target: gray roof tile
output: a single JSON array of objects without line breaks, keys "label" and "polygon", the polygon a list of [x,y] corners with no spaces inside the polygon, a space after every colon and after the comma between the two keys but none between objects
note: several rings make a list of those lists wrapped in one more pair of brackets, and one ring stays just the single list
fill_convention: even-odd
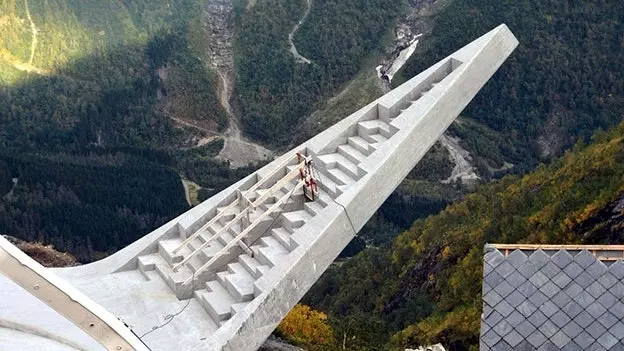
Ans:
[{"label": "gray roof tile", "polygon": [[548,317],[552,316],[553,315],[560,310],[559,309],[553,302],[548,301],[538,307],[541,312]]},{"label": "gray roof tile", "polygon": [[597,321],[595,321],[587,327],[585,329],[594,339],[598,338],[607,330]]},{"label": "gray roof tile", "polygon": [[538,290],[530,281],[526,281],[516,288],[518,289],[517,290],[524,296],[528,298],[535,294]]},{"label": "gray roof tile", "polygon": [[539,351],[560,351],[560,349],[550,341],[548,341],[542,345],[538,350]]},{"label": "gray roof tile", "polygon": [[505,278],[515,271],[515,269],[508,261],[504,261],[496,267],[496,272],[499,274],[504,278]]},{"label": "gray roof tile", "polygon": [[551,261],[557,266],[562,269],[563,269],[573,261],[573,258],[570,253],[566,250],[560,250],[551,257]]},{"label": "gray roof tile", "polygon": [[599,302],[595,301],[586,308],[586,311],[594,317],[597,318],[604,314],[606,310]]},{"label": "gray roof tile", "polygon": [[569,337],[573,339],[577,337],[583,330],[579,325],[572,320],[566,325],[562,328],[562,331]]},{"label": "gray roof tile", "polygon": [[535,251],[529,256],[529,262],[530,262],[534,264],[536,268],[540,268],[550,261],[550,257],[540,249],[539,249]]},{"label": "gray roof tile", "polygon": [[508,295],[505,299],[511,306],[516,307],[525,301],[526,298],[519,292],[515,291]]},{"label": "gray roof tile", "polygon": [[482,340],[480,340],[479,349],[479,351],[489,351],[492,349]]},{"label": "gray roof tile", "polygon": [[571,318],[568,316],[562,311],[558,311],[558,312],[551,316],[550,319],[558,328],[562,328],[567,324],[570,322]]},{"label": "gray roof tile", "polygon": [[527,341],[536,349],[540,347],[547,339],[539,330],[535,330],[528,338],[527,336]]},{"label": "gray roof tile", "polygon": [[524,316],[527,318],[531,316],[536,310],[537,312],[537,307],[530,302],[525,300],[525,301],[518,306],[517,307],[518,312],[519,312]]},{"label": "gray roof tile", "polygon": [[586,291],[582,291],[575,297],[575,301],[581,305],[581,307],[585,308],[595,301],[595,299],[591,294]]},{"label": "gray roof tile", "polygon": [[511,351],[536,350],[597,351],[610,349],[624,351],[624,263],[620,260],[608,267],[585,249],[572,256],[569,251],[561,250],[549,255],[538,249],[528,256],[517,249],[506,257],[497,250],[491,250],[484,256],[483,305],[480,346],[482,351],[490,350]]},{"label": "gray roof tile", "polygon": [[482,287],[482,293],[483,295],[492,290],[492,286],[488,285],[485,280],[483,280]]},{"label": "gray roof tile", "polygon": [[491,250],[493,251],[487,252],[484,256],[484,260],[493,267],[499,266],[498,265],[502,262],[503,262],[505,257],[504,256],[499,250],[495,249]]},{"label": "gray roof tile", "polygon": [[595,318],[588,313],[584,310],[583,310],[574,318],[575,322],[581,326],[581,327],[585,328],[589,325],[595,321]]},{"label": "gray roof tile", "polygon": [[562,270],[551,262],[549,262],[541,268],[538,270],[542,273],[549,278],[552,278],[562,271]]},{"label": "gray roof tile", "polygon": [[607,291],[596,300],[601,304],[601,305],[607,309],[610,309],[614,304],[618,302],[618,300],[614,295]]},{"label": "gray roof tile", "polygon": [[615,315],[621,317],[619,318],[624,318],[624,303],[623,303],[620,301],[618,301],[609,309],[611,313],[612,313]]},{"label": "gray roof tile", "polygon": [[562,272],[559,273],[554,277],[552,279],[553,282],[562,289],[566,287],[572,280],[566,273],[562,271]]},{"label": "gray roof tile", "polygon": [[608,329],[618,322],[618,318],[614,316],[614,315],[607,311],[596,319],[601,325]]},{"label": "gray roof tile", "polygon": [[598,343],[607,349],[609,349],[616,345],[618,343],[618,339],[608,332],[605,332],[602,336],[597,339]]},{"label": "gray roof tile", "polygon": [[610,288],[618,282],[618,279],[614,277],[611,273],[607,272],[602,275],[602,276],[598,278],[598,282],[608,289]]},{"label": "gray roof tile", "polygon": [[572,340],[562,348],[565,350],[568,351],[586,351],[582,348]]},{"label": "gray roof tile", "polygon": [[495,311],[485,318],[485,321],[488,325],[493,326],[494,326],[501,321],[504,317],[499,313]]},{"label": "gray roof tile", "polygon": [[557,294],[560,290],[555,284],[549,281],[546,281],[546,283],[539,287],[541,292],[543,293],[550,298]]},{"label": "gray roof tile", "polygon": [[535,348],[528,342],[529,341],[523,340],[513,349],[516,351],[535,351]]},{"label": "gray roof tile", "polygon": [[506,280],[509,284],[515,288],[516,288],[528,280],[518,272],[516,271],[515,271],[509,275],[506,279]]},{"label": "gray roof tile", "polygon": [[585,350],[589,346],[596,340],[583,330],[578,336],[574,338],[574,341]]},{"label": "gray roof tile", "polygon": [[624,284],[621,282],[619,282],[615,284],[615,285],[611,287],[609,291],[616,296],[619,300],[624,299]]},{"label": "gray roof tile", "polygon": [[495,270],[484,277],[484,281],[488,284],[493,287],[495,287],[499,284],[505,279],[499,275]]},{"label": "gray roof tile", "polygon": [[527,262],[516,270],[518,271],[518,272],[528,279],[536,272],[537,272],[537,268],[532,263],[528,262]]},{"label": "gray roof tile", "polygon": [[595,281],[595,277],[591,276],[588,272],[583,272],[575,278],[575,283],[576,283],[582,287],[585,288],[590,285]]},{"label": "gray roof tile", "polygon": [[624,279],[624,262],[621,261],[623,260],[619,260],[614,263],[608,268],[608,271],[612,274],[618,279],[620,280]]},{"label": "gray roof tile", "polygon": [[571,299],[567,295],[564,291],[559,291],[556,295],[551,298],[551,301],[557,305],[560,309],[567,305]]},{"label": "gray roof tile", "polygon": [[577,315],[583,311],[583,309],[579,304],[574,301],[570,301],[567,305],[564,306],[562,310],[571,318],[575,318]]},{"label": "gray roof tile", "polygon": [[515,330],[526,339],[527,337],[533,333],[536,329],[528,320],[525,320],[517,326],[514,330]]},{"label": "gray roof tile", "polygon": [[570,298],[574,298],[583,291],[583,290],[584,289],[574,282],[572,282],[566,286],[564,290],[566,293]]},{"label": "gray roof tile", "polygon": [[596,278],[597,278],[605,272],[607,271],[607,268],[605,264],[600,261],[596,260],[594,263],[585,269],[587,273],[591,275]]},{"label": "gray roof tile", "polygon": [[596,259],[594,255],[589,252],[589,251],[585,249],[580,252],[574,256],[574,261],[580,265],[581,267],[585,268],[594,263]]},{"label": "gray roof tile", "polygon": [[536,306],[540,306],[541,305],[545,302],[548,301],[548,297],[539,291],[537,291],[529,297],[528,300]]},{"label": "gray roof tile", "polygon": [[507,256],[506,260],[516,269],[520,267],[527,262],[528,258],[522,251],[518,250],[514,250],[512,253]]},{"label": "gray roof tile", "polygon": [[504,320],[503,320],[490,328],[493,330],[499,335],[503,337],[513,330],[513,327],[508,323]]},{"label": "gray roof tile", "polygon": [[535,326],[539,328],[548,319],[541,311],[537,310],[532,315],[528,317],[528,320]]},{"label": "gray roof tile", "polygon": [[569,276],[569,277],[573,279],[583,272],[583,268],[577,263],[573,262],[566,266],[563,271]]},{"label": "gray roof tile", "polygon": [[601,284],[596,281],[586,288],[586,291],[590,293],[594,298],[598,298],[599,297],[606,292],[606,290]]},{"label": "gray roof tile", "polygon": [[513,348],[503,340],[500,340],[493,348],[492,346],[492,351],[509,351],[513,350]]},{"label": "gray roof tile", "polygon": [[500,295],[503,297],[507,297],[510,293],[514,291],[514,289],[510,284],[503,280],[498,285],[494,286],[494,290]]},{"label": "gray roof tile", "polygon": [[511,347],[514,347],[520,343],[523,339],[523,337],[517,332],[513,330],[505,336],[504,339]]},{"label": "gray roof tile", "polygon": [[496,306],[496,310],[503,316],[506,317],[511,314],[514,310],[513,306],[512,306],[504,300],[503,300]]},{"label": "gray roof tile", "polygon": [[559,331],[559,327],[558,327],[553,323],[549,320],[547,320],[542,326],[542,327],[538,329],[547,337],[549,338],[551,337]]},{"label": "gray roof tile", "polygon": [[618,336],[620,339],[624,339],[624,323],[620,321],[610,327],[609,330],[614,336]]},{"label": "gray roof tile", "polygon": [[494,330],[490,330],[481,336],[481,340],[491,347],[495,345],[501,338]]},{"label": "gray roof tile", "polygon": [[503,298],[497,293],[493,290],[483,296],[483,301],[484,301],[490,306],[496,306]]},{"label": "gray roof tile", "polygon": [[567,344],[569,343],[571,339],[562,331],[560,330],[554,335],[550,338],[550,339],[557,347],[562,348]]},{"label": "gray roof tile", "polygon": [[483,269],[483,275],[485,276],[494,271],[494,268],[485,261],[484,260]]},{"label": "gray roof tile", "polygon": [[506,317],[506,321],[515,327],[516,326],[526,319],[525,317],[521,315],[518,311],[514,310],[510,315]]}]

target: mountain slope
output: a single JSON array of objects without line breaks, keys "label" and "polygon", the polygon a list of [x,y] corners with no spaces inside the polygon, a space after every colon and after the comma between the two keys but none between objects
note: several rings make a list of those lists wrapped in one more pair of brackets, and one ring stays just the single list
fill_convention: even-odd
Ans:
[{"label": "mountain slope", "polygon": [[[624,123],[609,132],[598,134],[589,146],[579,145],[559,159],[521,178],[508,176],[498,182],[482,186],[463,200],[449,206],[438,215],[416,221],[409,230],[401,234],[389,248],[369,249],[345,264],[324,275],[306,297],[306,302],[317,308],[331,312],[330,319],[338,333],[348,329],[361,342],[368,341],[371,349],[382,348],[388,335],[394,334],[390,344],[397,349],[440,342],[454,350],[477,350],[481,299],[482,256],[484,243],[624,244],[624,151]],[[354,323],[360,324],[359,330],[352,327]],[[362,346],[354,342],[353,350]]]}]

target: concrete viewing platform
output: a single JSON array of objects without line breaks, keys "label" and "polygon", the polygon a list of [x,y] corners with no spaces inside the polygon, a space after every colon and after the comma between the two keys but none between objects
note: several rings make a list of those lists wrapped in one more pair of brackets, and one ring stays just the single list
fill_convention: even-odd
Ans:
[{"label": "concrete viewing platform", "polygon": [[[518,42],[506,26],[501,25],[408,81],[257,171],[106,259],[83,266],[51,270],[32,268],[28,259],[0,245],[0,273],[5,273],[11,280],[0,275],[0,343],[10,349],[23,349],[21,345],[36,345],[39,350],[255,350],[262,344],[292,307],[297,303],[402,181],[514,50]],[[20,266],[29,267],[29,275],[20,274]]]}]

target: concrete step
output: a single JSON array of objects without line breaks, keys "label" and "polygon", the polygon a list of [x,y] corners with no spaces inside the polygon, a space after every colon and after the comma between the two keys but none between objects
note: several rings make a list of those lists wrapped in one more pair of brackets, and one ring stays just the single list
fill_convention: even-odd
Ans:
[{"label": "concrete step", "polygon": [[231,305],[231,315],[233,316],[237,313],[238,313],[246,307],[249,303],[248,302],[245,302],[241,303],[236,303]]},{"label": "concrete step", "polygon": [[199,290],[195,292],[196,298],[198,295],[200,301],[213,320],[217,323],[228,319],[232,317],[231,306],[236,303],[236,302],[223,285],[217,281],[211,281],[206,283],[206,290]]},{"label": "concrete step", "polygon": [[342,192],[338,185],[330,177],[327,173],[322,173],[320,178],[319,181],[320,188],[330,196],[335,197],[333,198],[337,197],[342,194]]},{"label": "concrete step", "polygon": [[168,264],[172,265],[183,260],[183,256],[179,253],[174,255],[173,252],[178,246],[182,244],[181,238],[175,238],[177,239],[163,240],[158,241],[158,251],[161,256]]},{"label": "concrete step", "polygon": [[347,144],[346,144],[339,146],[337,149],[338,153],[342,155],[350,161],[354,163],[354,164],[358,164],[363,161],[366,157],[366,155],[365,155],[353,147]]},{"label": "concrete step", "polygon": [[225,232],[218,237],[218,241],[223,245],[225,246],[226,245],[233,240],[234,240],[234,237],[231,232]]},{"label": "concrete step", "polygon": [[156,262],[155,267],[156,271],[161,278],[163,279],[173,292],[175,294],[179,289],[183,282],[193,275],[193,272],[188,267],[184,265],[179,268],[178,272],[174,272],[171,267],[165,262]]},{"label": "concrete step", "polygon": [[298,246],[295,242],[291,240],[291,232],[290,232],[286,229],[282,227],[278,228],[275,228],[271,230],[271,234],[273,238],[274,238],[283,246],[289,251],[291,251],[297,247]]},{"label": "concrete step", "polygon": [[279,264],[288,254],[288,250],[281,245],[277,240],[272,237],[264,237],[259,241],[265,246],[254,246],[255,251],[255,258],[260,262],[272,268]]},{"label": "concrete step", "polygon": [[306,221],[312,217],[311,214],[304,210],[288,212],[281,214],[283,227],[291,233],[298,228],[304,225]]},{"label": "concrete step", "polygon": [[259,269],[259,267],[264,266],[254,258],[250,256],[247,254],[243,254],[238,256],[238,261],[242,266],[246,268],[249,273],[253,275],[256,279],[261,277],[262,273]]},{"label": "concrete step", "polygon": [[377,146],[374,144],[381,143],[387,141],[387,138],[380,134],[371,134],[373,135],[368,135],[364,137],[371,145],[371,148],[375,150],[377,149]]},{"label": "concrete step", "polygon": [[322,211],[324,207],[319,202],[315,201],[313,202],[306,202],[304,205],[304,209],[308,212],[313,216],[317,215],[320,211]]},{"label": "concrete step", "polygon": [[359,136],[348,137],[348,144],[365,155],[369,155],[372,151],[369,144],[366,140]]},{"label": "concrete step", "polygon": [[388,138],[392,136],[391,127],[384,121],[380,119],[373,120],[365,121],[358,123],[358,132],[361,136],[366,135],[381,134]]},{"label": "concrete step", "polygon": [[336,168],[334,168],[329,170],[329,174],[331,179],[335,181],[336,184],[341,185],[349,185],[355,182],[355,180],[347,174],[340,169]]},{"label": "concrete step", "polygon": [[359,174],[357,165],[348,159],[344,156],[338,153],[333,153],[331,154],[323,155],[319,157],[319,161],[324,165],[325,169],[339,168],[344,172],[350,175],[352,178],[359,179],[358,174]]},{"label": "concrete step", "polygon": [[226,289],[236,302],[244,302],[251,301],[254,296],[254,290],[253,283],[255,279],[240,263],[237,262],[228,264],[228,270],[226,271],[217,273],[218,280]]}]

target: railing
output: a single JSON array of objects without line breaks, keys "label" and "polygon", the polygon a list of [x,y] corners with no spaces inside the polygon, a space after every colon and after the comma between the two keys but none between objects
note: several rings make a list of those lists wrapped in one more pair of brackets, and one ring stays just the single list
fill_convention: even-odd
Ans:
[{"label": "railing", "polygon": [[[190,236],[183,241],[180,245],[173,250],[173,254],[176,254],[184,247],[209,227],[213,224],[217,222],[224,214],[238,205],[240,198],[237,198],[224,209],[219,213],[218,213],[209,221],[197,230]],[[240,193],[247,201],[249,201],[245,195],[247,193],[251,193],[257,190],[261,186],[265,184],[267,180],[271,179],[276,173],[280,171],[287,166],[291,162],[293,158],[289,157],[266,176],[254,184],[251,188]]]},{"label": "railing", "polygon": [[[275,191],[281,189],[286,184],[296,178],[300,173],[300,168],[304,166],[310,159],[310,157],[306,157],[302,162],[298,164],[296,168],[289,172],[274,185],[261,195],[260,197],[250,204],[239,213],[214,234],[205,242],[197,248],[180,262],[173,266],[173,271],[176,272],[185,264],[199,253],[199,252],[207,247],[216,239],[231,228],[231,227],[242,219],[248,216],[250,211],[254,210],[268,199],[273,196]],[[250,230],[258,224],[258,219],[244,230]],[[261,218],[265,217],[265,216],[268,211],[259,217]],[[215,223],[214,218],[209,223]],[[278,170],[282,169],[281,165]],[[206,224],[203,228],[207,228]],[[225,209],[224,211],[220,213],[225,213]],[[191,240],[187,239],[185,242]]]},{"label": "railing", "polygon": [[219,262],[219,259],[229,251],[229,249],[238,244],[263,220],[275,211],[285,202],[290,198],[292,194],[300,189],[305,185],[305,181],[299,181],[295,187],[287,194],[283,196],[274,204],[251,224],[240,233],[213,257],[196,271],[195,273],[184,281],[183,285],[187,286],[192,283],[194,276],[198,275],[207,270],[213,269],[215,264]]}]

